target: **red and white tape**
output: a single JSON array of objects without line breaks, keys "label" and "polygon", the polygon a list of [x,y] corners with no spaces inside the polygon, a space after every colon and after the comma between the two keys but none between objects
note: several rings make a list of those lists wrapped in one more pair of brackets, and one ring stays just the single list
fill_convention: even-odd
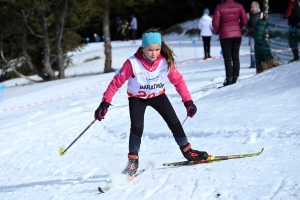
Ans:
[{"label": "red and white tape", "polygon": [[55,101],[63,99],[79,94],[90,90],[97,87],[104,85],[104,83],[100,84],[96,85],[98,86],[94,86],[90,88],[86,88],[83,90],[78,91],[76,92],[72,92],[71,94],[58,97],[58,98],[47,100],[45,100],[41,102],[32,103],[25,105],[14,107],[7,109],[2,109],[0,112],[6,112],[15,110],[19,109],[28,108],[34,106],[43,104],[47,103],[51,103]]},{"label": "red and white tape", "polygon": [[[192,64],[196,62],[204,62],[212,60],[215,60],[223,58],[223,56],[215,56],[215,57],[204,59],[196,59],[191,61],[181,62],[177,63],[177,66],[187,65]],[[240,54],[240,56],[247,56],[252,54],[249,52],[247,52],[243,54]]]},{"label": "red and white tape", "polygon": [[[98,87],[104,85],[104,83],[100,84],[96,85],[98,86],[94,86],[90,88],[86,88],[86,89],[71,93],[71,94],[58,97],[58,98],[47,100],[45,100],[41,102],[31,103],[26,105],[18,106],[11,108],[6,109],[2,109],[0,112],[6,112],[20,109],[27,108],[34,106],[35,106],[47,103],[51,103],[55,101],[63,99],[79,94],[90,90],[96,87]],[[189,61],[178,63],[177,66],[182,66],[192,64],[198,62],[205,62],[210,60],[214,60],[219,59],[224,57],[221,56],[218,56],[214,57],[206,59],[197,59]],[[250,55],[250,53],[246,53],[242,55]]]}]

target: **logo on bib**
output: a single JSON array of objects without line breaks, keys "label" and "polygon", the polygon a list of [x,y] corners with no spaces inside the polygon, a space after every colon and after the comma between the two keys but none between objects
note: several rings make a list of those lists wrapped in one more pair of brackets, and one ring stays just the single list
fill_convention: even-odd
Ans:
[{"label": "logo on bib", "polygon": [[159,79],[159,76],[154,77],[156,78],[147,78],[147,79],[149,82],[156,81]]}]

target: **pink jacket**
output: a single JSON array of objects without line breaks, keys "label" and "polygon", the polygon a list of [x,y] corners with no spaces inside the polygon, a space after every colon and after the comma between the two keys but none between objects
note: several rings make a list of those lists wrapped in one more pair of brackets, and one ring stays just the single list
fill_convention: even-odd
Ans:
[{"label": "pink jacket", "polygon": [[[103,99],[105,98],[108,103],[111,103],[113,97],[118,90],[130,77],[134,77],[133,70],[131,64],[131,62],[127,59],[120,70],[118,74],[114,76],[113,80],[111,81],[103,95]],[[183,102],[185,102],[192,99],[182,75],[181,74],[176,68],[177,67],[173,67],[171,71],[169,72],[168,77],[171,83],[175,86],[176,90],[179,94],[181,97]],[[157,69],[159,63],[163,58],[164,57],[160,54],[151,67],[149,61],[142,56],[142,52],[141,51],[137,51],[134,55],[135,57],[139,59],[145,68],[145,69],[149,71]]]},{"label": "pink jacket", "polygon": [[247,26],[248,20],[247,15],[242,5],[238,3],[234,2],[234,0],[223,0],[223,3],[218,4],[216,7],[213,17],[213,21],[212,21],[214,32],[215,34],[219,34],[219,39],[242,37],[241,28],[243,28],[246,24]]}]

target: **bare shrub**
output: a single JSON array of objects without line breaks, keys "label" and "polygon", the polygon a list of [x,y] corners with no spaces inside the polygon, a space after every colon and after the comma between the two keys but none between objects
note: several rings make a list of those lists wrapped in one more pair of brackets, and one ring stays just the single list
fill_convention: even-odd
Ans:
[{"label": "bare shrub", "polygon": [[84,62],[88,62],[102,58],[99,56],[94,56],[96,57],[89,58],[84,60]]}]

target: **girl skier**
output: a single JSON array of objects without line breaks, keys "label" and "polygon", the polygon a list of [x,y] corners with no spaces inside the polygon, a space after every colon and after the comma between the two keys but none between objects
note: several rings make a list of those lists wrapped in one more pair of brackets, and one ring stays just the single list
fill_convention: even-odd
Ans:
[{"label": "girl skier", "polygon": [[102,101],[95,112],[95,118],[100,121],[104,119],[114,95],[123,84],[128,80],[128,86],[127,91],[129,102],[129,109],[131,122],[131,126],[129,140],[129,144],[128,163],[122,173],[131,176],[136,173],[138,166],[139,152],[144,125],[144,116],[147,105],[153,107],[163,118],[172,132],[175,140],[179,147],[184,157],[188,160],[205,160],[208,156],[207,152],[203,151],[193,150],[190,143],[188,141],[182,126],[168,98],[165,93],[165,89],[164,85],[167,78],[174,85],[182,100],[187,110],[187,116],[192,117],[196,114],[197,109],[193,101],[182,76],[175,66],[174,54],[171,48],[165,42],[158,29],[153,28],[142,34],[142,45],[135,54],[126,60],[119,72],[110,83],[103,95]]}]

